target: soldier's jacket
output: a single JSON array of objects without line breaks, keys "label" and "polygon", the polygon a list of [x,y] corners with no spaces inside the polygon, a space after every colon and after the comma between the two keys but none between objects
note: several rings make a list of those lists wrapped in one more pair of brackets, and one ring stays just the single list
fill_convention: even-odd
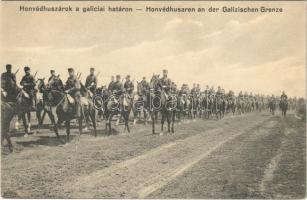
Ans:
[{"label": "soldier's jacket", "polygon": [[2,72],[1,79],[1,87],[7,92],[12,89],[13,86],[16,85],[16,77],[14,73],[12,73],[4,72],[3,74]]},{"label": "soldier's jacket", "polygon": [[97,83],[97,77],[94,75],[88,75],[86,79],[85,86],[86,88],[95,89],[96,89]]},{"label": "soldier's jacket", "polygon": [[160,80],[160,81],[162,88],[163,89],[167,92],[170,90],[171,86],[171,80],[167,77],[162,77]]},{"label": "soldier's jacket", "polygon": [[121,94],[123,92],[124,88],[122,82],[118,81],[117,81],[113,83],[111,87],[111,92],[116,92],[117,94]]},{"label": "soldier's jacket", "polygon": [[134,89],[134,85],[132,81],[126,81],[124,84],[124,88],[130,95],[132,93]]},{"label": "soldier's jacket", "polygon": [[80,82],[76,76],[72,76],[74,77],[69,77],[66,82],[65,86],[65,90],[69,90],[69,94],[73,95],[74,97],[76,93],[76,92],[80,92],[81,87],[81,83]]},{"label": "soldier's jacket", "polygon": [[288,100],[286,99],[288,98],[287,95],[283,95],[282,93],[281,98],[282,99]]},{"label": "soldier's jacket", "polygon": [[144,90],[147,90],[145,91],[149,90],[150,87],[148,82],[143,80],[142,79],[141,84]]},{"label": "soldier's jacket", "polygon": [[24,90],[30,93],[34,91],[35,89],[36,84],[35,82],[35,78],[31,75],[25,75],[24,77],[23,75],[22,81],[21,79],[20,85],[22,85]]},{"label": "soldier's jacket", "polygon": [[48,84],[49,84],[51,89],[53,90],[57,90],[60,91],[64,90],[64,86],[62,80],[59,78],[55,76],[51,76],[48,80]]},{"label": "soldier's jacket", "polygon": [[114,83],[114,81],[111,81],[108,86],[108,90],[111,91]]}]

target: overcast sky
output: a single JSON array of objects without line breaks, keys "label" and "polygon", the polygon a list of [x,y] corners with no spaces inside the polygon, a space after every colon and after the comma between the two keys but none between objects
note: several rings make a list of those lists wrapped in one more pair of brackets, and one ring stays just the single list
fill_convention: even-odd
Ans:
[{"label": "overcast sky", "polygon": [[[143,75],[149,78],[154,73],[159,74],[163,68],[169,69],[169,77],[179,85],[183,83],[200,83],[203,88],[207,85],[220,85],[226,89],[245,90],[270,94],[279,94],[285,89],[289,95],[305,96],[306,86],[306,29],[305,2],[254,2],[190,2],[164,2],[165,5],[192,7],[226,6],[241,6],[248,5],[254,7],[264,6],[271,7],[283,7],[284,13],[224,13],[212,14],[208,13],[182,14],[169,14],[137,12],[127,14],[119,13],[58,14],[46,13],[18,13],[19,2],[1,2],[1,63],[3,72],[6,63],[11,63],[15,69],[19,67],[18,80],[23,74],[23,66],[27,65],[31,67],[33,73],[38,69],[38,77],[48,77],[51,68],[60,73],[62,78],[66,80],[68,67],[73,67],[82,74],[83,80],[88,73],[90,67],[95,67],[100,73],[99,82],[105,84],[109,81],[111,75],[119,74],[123,75],[131,74],[132,78],[139,81]],[[89,6],[94,5],[118,5],[142,8],[146,6],[159,7],[164,5],[158,2],[141,3],[135,2],[118,3],[114,2],[100,2],[86,3],[74,2],[69,5]],[[35,5],[42,5],[41,1],[21,4],[26,6]],[[43,5],[59,5],[60,3],[49,3]],[[69,4],[61,2],[62,5]]]}]

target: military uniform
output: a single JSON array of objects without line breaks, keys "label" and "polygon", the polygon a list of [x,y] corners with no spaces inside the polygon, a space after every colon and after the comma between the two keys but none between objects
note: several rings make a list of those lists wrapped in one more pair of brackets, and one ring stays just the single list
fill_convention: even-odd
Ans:
[{"label": "military uniform", "polygon": [[126,92],[130,95],[132,95],[132,94],[134,90],[134,85],[132,81],[131,80],[127,80],[124,84],[124,88]]},{"label": "military uniform", "polygon": [[26,75],[22,77],[22,79],[20,83],[21,87],[22,85],[25,92],[26,91],[29,95],[32,103],[33,109],[36,104],[36,100],[35,96],[36,94],[35,85],[36,87],[35,78],[30,74],[26,74]]},{"label": "military uniform", "polygon": [[4,98],[8,101],[15,101],[16,91],[16,77],[14,73],[8,72],[3,72],[1,76],[1,87],[7,94],[6,98]]},{"label": "military uniform", "polygon": [[58,77],[54,75],[50,77],[49,76],[48,83],[51,90],[62,91],[64,90],[64,86],[62,80]]},{"label": "military uniform", "polygon": [[96,90],[97,84],[97,77],[94,75],[88,75],[86,79],[85,86],[87,88],[94,94]]},{"label": "military uniform", "polygon": [[162,89],[163,90],[168,94],[171,88],[171,81],[166,75],[164,78],[163,76],[160,80],[161,85]]},{"label": "military uniform", "polygon": [[282,94],[281,97],[282,101],[283,99],[287,100],[287,98],[288,98],[286,94]]},{"label": "military uniform", "polygon": [[111,87],[111,92],[118,96],[122,94],[124,89],[123,85],[121,81],[117,81],[113,83]]},{"label": "military uniform", "polygon": [[76,112],[75,116],[77,117],[81,117],[81,111],[82,107],[81,102],[81,94],[80,92],[81,88],[81,84],[77,77],[75,76],[71,76],[70,78],[69,76],[66,82],[65,87],[66,92],[72,96],[75,100]]},{"label": "military uniform", "polygon": [[143,80],[139,83],[141,83],[143,90],[148,91],[150,89],[150,85],[149,84],[146,80]]},{"label": "military uniform", "polygon": [[111,91],[112,91],[113,84],[116,82],[112,81],[111,81],[108,86],[108,90]]}]

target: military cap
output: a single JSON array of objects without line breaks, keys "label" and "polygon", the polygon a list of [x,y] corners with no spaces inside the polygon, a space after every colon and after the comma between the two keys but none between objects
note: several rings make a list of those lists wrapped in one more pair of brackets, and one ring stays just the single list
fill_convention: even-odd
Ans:
[{"label": "military cap", "polygon": [[75,70],[72,68],[68,68],[68,72],[73,72]]},{"label": "military cap", "polygon": [[24,69],[25,72],[30,70],[31,69],[27,66],[25,66]]},{"label": "military cap", "polygon": [[54,70],[50,70],[50,73],[54,73],[56,71]]},{"label": "military cap", "polygon": [[6,69],[9,70],[13,67],[12,66],[11,64],[6,64]]},{"label": "military cap", "polygon": [[130,78],[130,75],[127,75],[126,78]]},{"label": "military cap", "polygon": [[163,73],[167,73],[168,71],[169,70],[163,69]]},{"label": "military cap", "polygon": [[120,75],[116,75],[116,78],[120,78],[121,76]]},{"label": "military cap", "polygon": [[90,70],[95,70],[95,68],[91,67]]}]

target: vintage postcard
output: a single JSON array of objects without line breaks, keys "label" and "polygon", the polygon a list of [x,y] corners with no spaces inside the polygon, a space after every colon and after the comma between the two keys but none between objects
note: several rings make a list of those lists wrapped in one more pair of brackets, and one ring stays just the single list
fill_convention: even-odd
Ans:
[{"label": "vintage postcard", "polygon": [[306,199],[306,1],[132,1],[68,0],[2,0],[0,9],[1,105],[1,198],[30,198],[51,199],[55,198],[146,199]]}]

